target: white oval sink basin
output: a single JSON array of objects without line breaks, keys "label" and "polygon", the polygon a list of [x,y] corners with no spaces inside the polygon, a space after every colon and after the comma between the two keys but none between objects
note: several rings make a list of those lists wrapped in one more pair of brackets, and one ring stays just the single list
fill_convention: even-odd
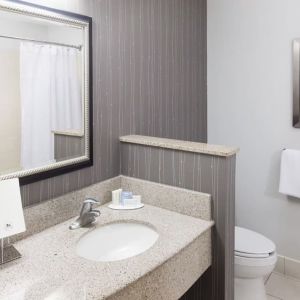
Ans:
[{"label": "white oval sink basin", "polygon": [[158,233],[150,227],[146,225],[138,223],[128,223],[125,222],[121,223],[114,223],[102,226],[88,233],[81,238],[77,244],[76,251],[77,255],[90,260],[105,262],[122,260],[137,255],[145,251],[154,245],[158,238]]}]

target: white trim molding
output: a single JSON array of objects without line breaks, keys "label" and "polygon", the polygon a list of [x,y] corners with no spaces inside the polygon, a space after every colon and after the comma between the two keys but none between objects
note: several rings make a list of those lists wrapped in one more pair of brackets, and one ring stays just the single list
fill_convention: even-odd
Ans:
[{"label": "white trim molding", "polygon": [[280,273],[289,277],[300,279],[300,261],[287,257],[279,255],[278,256],[278,260],[274,271],[278,273]]}]

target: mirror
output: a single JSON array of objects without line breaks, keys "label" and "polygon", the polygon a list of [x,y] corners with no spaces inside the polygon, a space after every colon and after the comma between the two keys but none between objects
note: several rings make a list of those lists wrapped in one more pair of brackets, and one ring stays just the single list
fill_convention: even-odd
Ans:
[{"label": "mirror", "polygon": [[0,179],[19,177],[22,184],[43,179],[92,165],[92,136],[91,132],[92,116],[91,34],[91,18],[33,5],[28,6],[17,2],[5,1],[0,1],[0,102],[1,106],[0,115]]},{"label": "mirror", "polygon": [[293,42],[293,126],[297,128],[300,128],[300,39],[295,39]]}]

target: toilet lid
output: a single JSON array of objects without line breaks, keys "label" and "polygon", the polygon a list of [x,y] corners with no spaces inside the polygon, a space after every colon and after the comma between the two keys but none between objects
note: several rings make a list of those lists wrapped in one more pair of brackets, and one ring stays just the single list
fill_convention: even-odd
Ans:
[{"label": "toilet lid", "polygon": [[256,232],[243,228],[239,227],[235,227],[235,251],[236,255],[248,257],[268,257],[271,253],[275,252],[276,248],[275,244],[270,240],[264,236]]}]

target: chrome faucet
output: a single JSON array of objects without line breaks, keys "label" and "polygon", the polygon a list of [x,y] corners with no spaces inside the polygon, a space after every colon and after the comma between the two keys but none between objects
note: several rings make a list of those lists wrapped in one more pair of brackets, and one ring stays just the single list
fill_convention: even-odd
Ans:
[{"label": "chrome faucet", "polygon": [[100,202],[92,198],[87,197],[83,202],[79,217],[69,226],[69,229],[73,230],[90,224],[96,221],[96,217],[99,217],[101,213],[99,212],[101,211],[93,209],[93,205],[96,204],[100,204]]}]

